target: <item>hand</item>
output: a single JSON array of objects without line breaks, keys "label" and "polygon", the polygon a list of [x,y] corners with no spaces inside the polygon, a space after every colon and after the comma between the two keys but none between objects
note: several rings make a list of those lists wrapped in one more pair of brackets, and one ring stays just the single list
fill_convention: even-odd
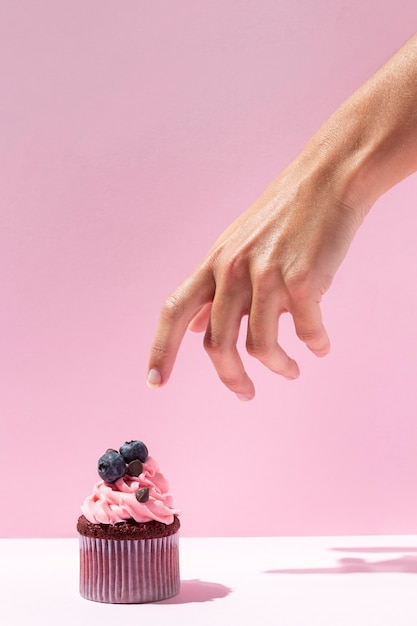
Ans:
[{"label": "hand", "polygon": [[299,377],[299,367],[278,343],[278,324],[280,315],[286,311],[292,315],[297,335],[317,356],[324,356],[329,351],[329,340],[322,322],[320,302],[331,283],[335,272],[343,258],[359,223],[358,210],[346,202],[346,178],[330,173],[333,167],[328,159],[318,159],[318,154],[311,155],[308,150],[273,182],[257,201],[224,232],[197,268],[166,301],[162,309],[158,328],[151,350],[149,382],[151,386],[160,386],[168,380],[183,336],[187,329],[205,332],[204,345],[223,383],[243,401],[254,397],[254,386],[245,370],[236,345],[242,318],[248,314],[246,348],[249,354],[258,359],[269,369],[289,379]]},{"label": "hand", "polygon": [[329,340],[322,321],[320,303],[348,249],[355,232],[375,200],[388,189],[417,169],[417,35],[409,40],[380,70],[344,103],[309,142],[299,156],[268,188],[257,201],[226,230],[197,268],[164,303],[150,354],[148,384],[155,387],[163,386],[169,378],[185,330],[205,331],[204,345],[222,381],[244,401],[254,397],[254,386],[246,372],[236,346],[242,318],[248,316],[246,350],[271,370],[289,379],[299,376],[298,364],[279,345],[278,328],[280,315],[286,311],[292,315],[297,336],[318,356],[324,356],[329,351]]}]

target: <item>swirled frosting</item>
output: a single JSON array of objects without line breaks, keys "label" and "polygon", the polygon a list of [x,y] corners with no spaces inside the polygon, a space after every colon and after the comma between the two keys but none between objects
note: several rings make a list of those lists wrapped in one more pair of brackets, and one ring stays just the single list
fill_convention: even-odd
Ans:
[{"label": "swirled frosting", "polygon": [[[168,493],[168,482],[159,469],[158,463],[149,455],[143,466],[142,473],[135,478],[127,474],[114,483],[110,484],[101,480],[94,485],[92,494],[86,498],[81,508],[83,515],[92,523],[116,524],[133,518],[137,522],[142,523],[154,520],[170,525],[174,520],[174,515],[179,515],[179,511],[173,507],[172,497]],[[149,499],[145,502],[138,501],[136,497],[138,489],[149,488]]]}]

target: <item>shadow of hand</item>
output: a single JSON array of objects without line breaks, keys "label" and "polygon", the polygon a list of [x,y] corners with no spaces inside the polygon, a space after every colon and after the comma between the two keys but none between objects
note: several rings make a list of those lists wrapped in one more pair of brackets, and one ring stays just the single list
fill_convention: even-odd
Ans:
[{"label": "shadow of hand", "polygon": [[277,574],[328,574],[373,573],[398,573],[417,574],[417,556],[413,555],[406,555],[396,558],[378,561],[369,561],[363,558],[349,557],[339,559],[336,565],[328,567],[314,568],[293,568],[268,570],[264,573]]}]

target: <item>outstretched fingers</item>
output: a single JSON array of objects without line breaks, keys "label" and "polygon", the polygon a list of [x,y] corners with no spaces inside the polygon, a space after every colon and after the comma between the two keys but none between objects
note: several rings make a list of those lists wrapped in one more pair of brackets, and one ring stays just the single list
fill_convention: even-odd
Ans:
[{"label": "outstretched fingers", "polygon": [[302,285],[285,285],[275,272],[267,271],[254,273],[249,280],[237,274],[223,274],[216,285],[214,274],[200,269],[188,278],[165,302],[160,315],[158,327],[151,348],[147,382],[150,387],[160,387],[168,381],[180,346],[187,329],[199,332],[205,331],[204,346],[222,382],[242,400],[251,400],[255,394],[254,385],[246,372],[237,347],[242,318],[248,314],[248,324],[246,346],[247,352],[272,371],[290,380],[299,377],[299,369],[295,360],[288,356],[277,340],[280,314],[287,311],[292,315],[298,336],[316,356],[326,356],[331,346],[322,321],[319,301],[312,290]]}]

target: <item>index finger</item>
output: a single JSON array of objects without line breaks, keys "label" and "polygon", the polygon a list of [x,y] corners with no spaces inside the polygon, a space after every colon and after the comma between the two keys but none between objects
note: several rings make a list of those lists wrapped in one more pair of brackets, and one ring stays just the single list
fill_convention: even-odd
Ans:
[{"label": "index finger", "polygon": [[147,385],[151,387],[159,387],[164,385],[168,380],[171,374],[180,345],[189,324],[203,306],[214,299],[215,287],[214,278],[209,276],[205,273],[191,275],[178,287],[172,295],[167,298],[161,310],[156,333],[151,346],[148,367]]}]

